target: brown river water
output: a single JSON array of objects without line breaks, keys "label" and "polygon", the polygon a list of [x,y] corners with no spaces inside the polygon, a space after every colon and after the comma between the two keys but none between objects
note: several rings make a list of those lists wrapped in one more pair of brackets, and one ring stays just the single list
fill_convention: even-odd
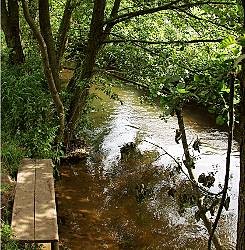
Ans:
[{"label": "brown river water", "polygon": [[[184,154],[181,145],[176,143],[174,139],[177,126],[177,121],[175,117],[166,118],[166,122],[158,117],[162,114],[161,108],[141,100],[139,91],[130,87],[116,87],[115,91],[123,103],[104,97],[93,102],[95,109],[91,115],[93,129],[86,131],[93,146],[89,158],[75,165],[68,164],[61,167],[60,179],[56,184],[59,230],[61,249],[84,250],[117,249],[164,249],[168,250],[189,249],[207,249],[207,232],[201,221],[197,222],[194,216],[196,207],[187,208],[181,212],[176,200],[167,194],[170,187],[176,187],[177,193],[186,188],[184,174],[175,174],[172,159],[163,153],[162,149],[152,144],[159,145],[172,155],[181,159]],[[193,141],[198,136],[201,140],[201,152],[192,152],[196,158],[195,177],[203,173],[214,172],[216,181],[210,191],[218,192],[224,179],[227,141],[227,133],[219,130],[210,116],[206,113],[196,108],[186,108],[184,116],[189,142]],[[236,234],[236,226],[237,200],[239,177],[239,161],[238,144],[234,142],[232,154],[229,193],[231,200],[229,210],[224,212],[218,230],[219,236],[225,249],[234,249]],[[141,153],[124,162],[120,161],[120,148],[128,142],[134,142]],[[139,198],[139,187],[144,187],[147,191],[142,199]]]}]

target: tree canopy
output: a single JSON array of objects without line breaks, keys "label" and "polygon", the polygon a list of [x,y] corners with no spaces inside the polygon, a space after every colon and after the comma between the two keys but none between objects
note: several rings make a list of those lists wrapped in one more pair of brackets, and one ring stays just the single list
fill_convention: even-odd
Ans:
[{"label": "tree canopy", "polygon": [[[230,73],[234,72],[234,97],[235,121],[240,127],[241,138],[240,145],[241,171],[237,249],[244,249],[244,224],[245,202],[243,198],[245,178],[245,113],[245,59],[245,38],[244,1],[224,0],[209,1],[185,0],[96,0],[92,1],[66,0],[38,0],[33,1],[1,0],[1,25],[3,33],[2,58],[3,69],[2,78],[2,113],[3,134],[5,138],[14,138],[22,147],[31,148],[27,153],[31,156],[49,156],[52,149],[57,157],[68,149],[79,128],[82,119],[85,115],[92,84],[100,81],[106,93],[112,82],[122,82],[146,89],[150,94],[150,98],[159,100],[165,108],[165,116],[177,114],[187,102],[203,105],[215,115],[217,124],[226,125],[229,120]],[[73,63],[74,75],[68,83],[62,84],[60,73],[63,67],[67,67],[69,61]],[[211,235],[211,225],[203,215],[203,220]],[[217,249],[221,249],[218,240],[214,236],[213,241]]]}]

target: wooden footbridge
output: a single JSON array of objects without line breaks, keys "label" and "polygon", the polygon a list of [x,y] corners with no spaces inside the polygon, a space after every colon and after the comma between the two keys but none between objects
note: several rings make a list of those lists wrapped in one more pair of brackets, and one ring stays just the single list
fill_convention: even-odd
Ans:
[{"label": "wooden footbridge", "polygon": [[48,159],[42,160],[24,159],[18,172],[17,179],[12,218],[12,230],[15,239],[22,242],[45,243],[51,243],[51,248],[56,250],[59,248],[58,243],[59,237],[58,237],[57,214],[56,210],[54,186],[53,171],[52,161]]}]

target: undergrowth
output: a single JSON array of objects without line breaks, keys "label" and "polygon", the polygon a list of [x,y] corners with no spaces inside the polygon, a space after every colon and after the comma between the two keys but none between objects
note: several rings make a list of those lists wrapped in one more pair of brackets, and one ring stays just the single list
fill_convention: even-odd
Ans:
[{"label": "undergrowth", "polygon": [[[50,158],[56,161],[64,154],[60,145],[55,145],[54,141],[58,127],[57,126],[56,114],[55,110],[42,69],[41,61],[37,51],[35,52],[35,47],[30,47],[31,53],[26,52],[26,62],[22,65],[15,66],[11,65],[5,60],[7,51],[2,50],[1,85],[1,108],[2,112],[1,119],[1,159],[2,173],[16,179],[21,160],[26,157],[31,158]],[[39,249],[31,244],[22,245],[13,240],[10,226],[13,201],[11,191],[3,184],[1,187],[1,196],[5,197],[1,207],[1,248],[6,250],[27,249]],[[11,190],[15,189],[12,185]]]}]

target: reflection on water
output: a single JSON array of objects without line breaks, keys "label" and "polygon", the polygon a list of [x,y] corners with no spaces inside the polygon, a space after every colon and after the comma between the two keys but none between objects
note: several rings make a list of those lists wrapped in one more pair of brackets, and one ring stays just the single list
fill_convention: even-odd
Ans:
[{"label": "reflection on water", "polygon": [[[177,122],[175,117],[168,118],[166,122],[160,119],[162,112],[160,108],[140,101],[138,90],[123,87],[115,90],[124,104],[107,99],[99,100],[93,104],[100,110],[95,111],[91,116],[94,121],[93,140],[101,140],[99,151],[92,154],[88,162],[73,166],[65,166],[62,170],[61,182],[57,184],[58,198],[58,212],[60,216],[60,233],[63,244],[73,249],[206,249],[207,233],[201,222],[196,222],[193,215],[196,208],[188,209],[180,216],[175,200],[167,195],[167,189],[174,184],[167,176],[168,170],[167,166],[172,163],[172,159],[166,155],[158,157],[154,164],[147,164],[143,161],[136,159],[126,166],[121,166],[118,162],[120,158],[120,149],[125,143],[136,142],[142,154],[147,151],[156,150],[160,156],[163,152],[153,144],[161,146],[170,154],[181,159],[183,155],[181,144],[176,144],[174,139]],[[205,112],[188,108],[185,112],[185,121],[189,143],[198,137],[202,143],[200,153],[192,152],[196,158],[196,176],[202,173],[214,172],[216,180],[212,192],[220,191],[219,184],[223,184],[224,179],[227,141],[227,133],[218,131],[213,122]],[[239,176],[238,166],[239,162],[236,142],[233,147],[231,163],[231,169],[229,194],[232,198],[229,211],[225,212],[220,224],[219,232],[226,249],[233,249],[236,234],[235,230],[236,226],[237,199]],[[142,203],[138,201],[135,190],[143,183],[151,192]],[[181,183],[184,177],[179,175],[177,183]]]}]

